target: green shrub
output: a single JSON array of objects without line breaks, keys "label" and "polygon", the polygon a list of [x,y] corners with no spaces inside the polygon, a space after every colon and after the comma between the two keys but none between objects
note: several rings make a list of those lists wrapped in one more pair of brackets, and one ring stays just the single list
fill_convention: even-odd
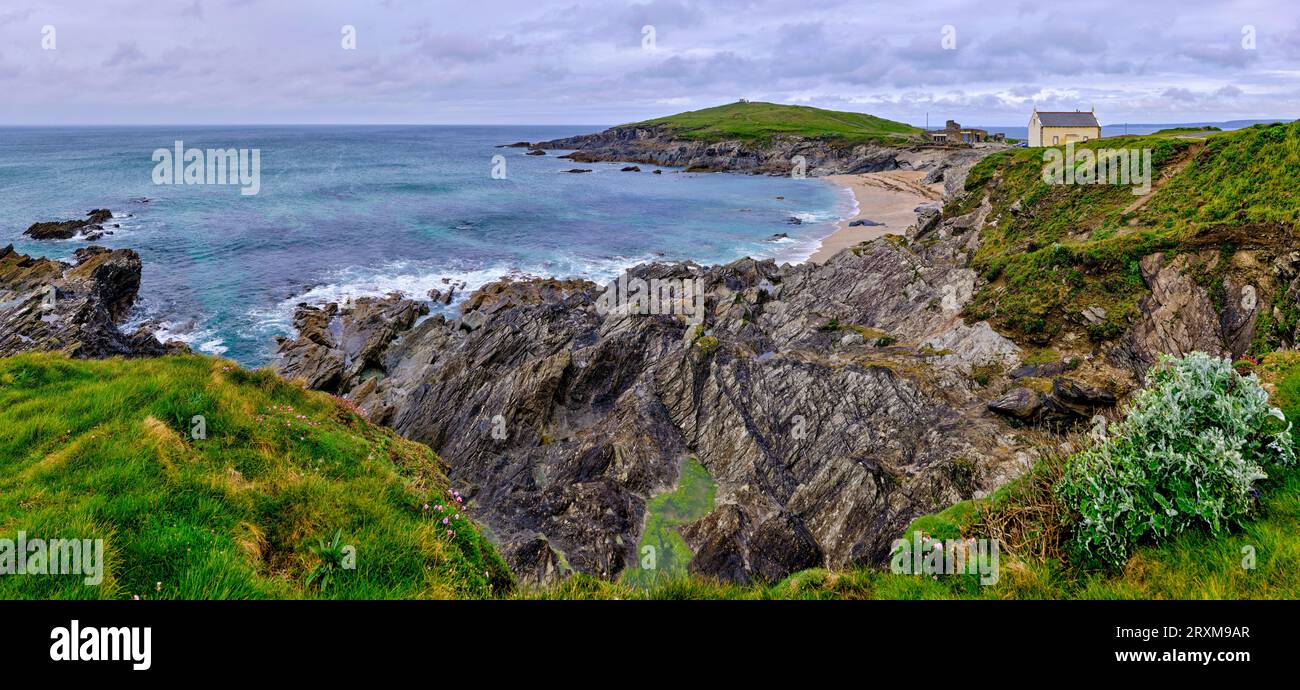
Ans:
[{"label": "green shrub", "polygon": [[1208,528],[1215,536],[1240,523],[1254,505],[1256,480],[1266,478],[1266,467],[1295,465],[1296,458],[1288,424],[1282,412],[1269,404],[1267,393],[1254,376],[1241,377],[1228,361],[1197,352],[1180,359],[1166,356],[1151,370],[1147,386],[1135,396],[1124,420],[1114,425],[1105,439],[1071,459],[1056,490],[1061,501],[1079,521],[1073,527],[1070,548],[1084,565],[1123,566],[1133,546],[1144,541],[1162,542],[1194,528]]},{"label": "green shrub", "polygon": [[713,336],[703,336],[695,341],[695,346],[705,356],[710,355],[716,351],[720,345],[719,340]]}]

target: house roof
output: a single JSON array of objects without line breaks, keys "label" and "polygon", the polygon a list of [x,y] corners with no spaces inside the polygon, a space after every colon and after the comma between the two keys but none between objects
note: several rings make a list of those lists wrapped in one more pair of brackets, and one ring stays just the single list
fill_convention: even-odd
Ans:
[{"label": "house roof", "polygon": [[1042,126],[1079,127],[1101,127],[1092,112],[1054,112],[1038,111],[1037,115]]}]

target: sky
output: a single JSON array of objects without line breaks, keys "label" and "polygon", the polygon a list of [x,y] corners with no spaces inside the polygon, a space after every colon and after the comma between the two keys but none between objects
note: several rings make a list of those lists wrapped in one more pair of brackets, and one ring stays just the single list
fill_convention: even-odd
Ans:
[{"label": "sky", "polygon": [[714,0],[0,0],[0,125],[84,124],[617,124],[726,103],[742,98],[856,111],[916,124],[954,119],[969,125],[1024,125],[1034,107],[1043,110],[1095,109],[1102,124],[1183,122],[1296,117],[1300,107],[1300,1],[1209,2],[1173,0],[995,2],[834,0]]}]

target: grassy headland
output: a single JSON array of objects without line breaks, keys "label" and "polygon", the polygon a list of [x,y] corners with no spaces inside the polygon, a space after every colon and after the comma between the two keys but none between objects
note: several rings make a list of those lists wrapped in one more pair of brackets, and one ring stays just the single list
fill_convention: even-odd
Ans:
[{"label": "grassy headland", "polygon": [[785,105],[761,102],[739,102],[648,120],[623,126],[663,127],[671,130],[679,137],[706,141],[739,140],[762,143],[778,136],[805,137],[850,144],[877,142],[902,143],[915,140],[922,130],[906,124],[861,113],[834,111],[805,106]]}]

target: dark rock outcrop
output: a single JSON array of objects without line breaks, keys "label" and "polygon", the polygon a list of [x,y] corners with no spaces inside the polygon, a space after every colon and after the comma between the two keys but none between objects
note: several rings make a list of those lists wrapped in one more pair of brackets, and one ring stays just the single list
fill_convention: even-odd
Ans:
[{"label": "dark rock outcrop", "polygon": [[[282,341],[276,367],[283,375],[351,397],[371,418],[437,450],[518,575],[527,581],[558,577],[569,568],[612,578],[634,562],[648,499],[674,486],[683,457],[696,457],[718,485],[714,510],[681,531],[696,555],[689,566],[697,572],[737,580],[775,579],[800,568],[883,561],[891,541],[917,516],[991,490],[1024,469],[1031,460],[1004,421],[986,410],[982,390],[967,378],[972,365],[1018,362],[1020,350],[982,323],[967,325],[959,316],[977,277],[964,263],[976,236],[952,233],[945,222],[935,224],[925,242],[876,241],[840,253],[822,265],[777,266],[770,261],[741,260],[725,266],[650,263],[630,271],[630,277],[650,281],[693,280],[706,297],[699,327],[680,313],[638,313],[602,307],[602,288],[587,281],[507,280],[486,285],[463,303],[458,320],[369,318],[365,315],[415,308],[400,298],[352,306],[301,307],[298,338]],[[345,333],[368,345],[365,365],[356,364],[360,349],[344,346]],[[868,330],[890,333],[888,348],[862,337]]]},{"label": "dark rock outcrop", "polygon": [[392,294],[383,298],[359,298],[341,307],[333,303],[318,307],[300,304],[295,312],[294,323],[299,335],[294,339],[277,338],[279,356],[282,367],[293,372],[311,388],[329,391],[354,388],[362,383],[363,377],[380,365],[379,357],[400,333],[410,328],[420,316],[428,313],[428,305]]},{"label": "dark rock outcrop", "polygon": [[112,219],[113,215],[109,209],[96,209],[89,212],[86,219],[48,222],[38,222],[31,225],[23,234],[37,240],[70,239],[79,235],[84,235],[86,239],[92,241],[102,236],[103,232],[102,224]]},{"label": "dark rock outcrop", "polygon": [[1113,407],[1119,400],[1113,392],[1085,384],[1072,378],[1058,377],[1053,381],[1050,392],[1045,394],[1023,386],[1014,388],[988,403],[988,410],[1027,423],[1043,424],[1053,426],[1071,425],[1089,420],[1096,414]]},{"label": "dark rock outcrop", "polygon": [[[1138,301],[1138,314],[1124,334],[1106,349],[1107,360],[1141,380],[1161,353],[1182,355],[1196,350],[1237,359],[1250,351],[1257,338],[1266,349],[1297,347],[1300,338],[1300,251],[1296,251],[1293,235],[1256,228],[1244,228],[1224,237],[1213,235],[1193,240],[1213,247],[1197,251],[1192,246],[1174,255],[1158,253],[1145,256],[1138,265],[1149,292]],[[1224,247],[1237,247],[1226,253]]]},{"label": "dark rock outcrop", "polygon": [[0,250],[0,357],[31,351],[54,351],[77,357],[163,355],[169,350],[145,328],[129,334],[120,331],[119,326],[127,317],[139,290],[141,273],[141,258],[133,251],[126,249],[110,250],[96,246],[77,250],[73,264],[19,254],[10,246]]}]

